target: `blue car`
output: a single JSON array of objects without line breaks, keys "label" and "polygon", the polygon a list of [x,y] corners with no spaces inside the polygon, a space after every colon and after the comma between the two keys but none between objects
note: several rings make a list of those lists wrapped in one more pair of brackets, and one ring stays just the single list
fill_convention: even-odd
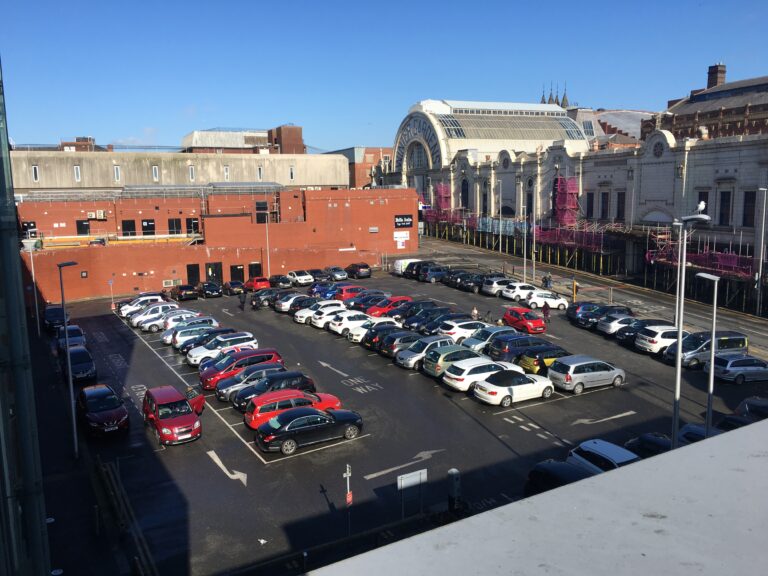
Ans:
[{"label": "blue car", "polygon": [[349,282],[339,282],[334,284],[330,287],[321,290],[314,294],[322,299],[334,299],[336,295],[340,288],[345,286],[353,284]]},{"label": "blue car", "polygon": [[515,333],[510,334],[503,334],[493,339],[487,349],[487,353],[490,358],[496,361],[502,361],[515,362],[529,347],[536,346],[549,345],[552,343],[539,337]]},{"label": "blue car", "polygon": [[442,280],[443,277],[448,273],[448,269],[441,266],[432,265],[432,266],[422,267],[418,277],[418,281],[425,282],[435,283]]}]

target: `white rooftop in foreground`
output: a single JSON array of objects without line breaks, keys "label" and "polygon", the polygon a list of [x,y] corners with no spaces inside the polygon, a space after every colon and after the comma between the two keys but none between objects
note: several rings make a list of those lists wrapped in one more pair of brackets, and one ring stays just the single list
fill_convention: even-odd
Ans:
[{"label": "white rooftop in foreground", "polygon": [[315,576],[340,575],[449,575],[453,574],[598,576],[603,575],[711,575],[763,573],[768,557],[768,498],[764,492],[768,477],[768,420],[656,457],[531,498],[525,499],[311,572]]}]

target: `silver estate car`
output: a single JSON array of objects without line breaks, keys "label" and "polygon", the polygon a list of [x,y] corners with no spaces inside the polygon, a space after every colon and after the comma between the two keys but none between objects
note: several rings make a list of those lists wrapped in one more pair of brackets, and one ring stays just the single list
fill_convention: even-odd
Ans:
[{"label": "silver estate car", "polygon": [[[714,361],[714,375],[719,379],[726,381],[731,381],[739,385],[749,381],[763,381],[768,380],[768,362],[757,357],[738,353],[727,353],[723,354],[716,354]],[[704,367],[705,372],[709,373],[710,365],[708,360]]]},{"label": "silver estate car", "polygon": [[395,364],[404,368],[416,370],[420,370],[424,358],[428,352],[435,348],[442,346],[454,345],[454,342],[450,336],[440,335],[424,337],[410,345],[407,349],[401,350],[395,355],[394,360]]},{"label": "silver estate car", "polygon": [[575,355],[559,358],[549,367],[548,376],[556,387],[578,394],[582,393],[585,388],[607,386],[621,387],[626,381],[626,374],[623,370],[596,358],[585,355]]}]

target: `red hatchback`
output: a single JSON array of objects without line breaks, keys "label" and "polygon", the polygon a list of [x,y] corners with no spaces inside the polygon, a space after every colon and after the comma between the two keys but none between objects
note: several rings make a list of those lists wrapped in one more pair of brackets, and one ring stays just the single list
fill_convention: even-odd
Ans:
[{"label": "red hatchback", "polygon": [[387,312],[405,303],[413,300],[413,298],[408,296],[392,296],[385,301],[380,303],[365,310],[365,312],[371,316],[378,317],[382,316]]},{"label": "red hatchback", "polygon": [[299,407],[313,407],[321,410],[338,409],[342,407],[339,399],[331,394],[317,393],[311,393],[295,389],[282,389],[256,396],[249,401],[244,416],[244,421],[247,426],[254,430],[275,416],[286,410]]},{"label": "red hatchback", "polygon": [[526,332],[530,334],[537,333],[544,333],[546,330],[546,325],[543,320],[543,318],[526,308],[518,307],[511,307],[507,309],[502,321],[505,325],[510,326],[520,331]]},{"label": "red hatchback", "polygon": [[264,277],[250,277],[244,284],[244,289],[248,292],[256,291],[262,289],[266,288],[270,288],[270,284],[268,278]]},{"label": "red hatchback", "polygon": [[270,348],[263,348],[259,349],[244,350],[224,357],[215,363],[208,366],[200,372],[200,381],[201,385],[204,390],[214,390],[219,380],[234,376],[247,367],[257,364],[266,363],[284,363],[283,359],[276,349]]},{"label": "red hatchback", "polygon": [[357,285],[345,285],[340,287],[335,294],[334,299],[344,301],[357,296],[361,292],[366,289],[364,287]]},{"label": "red hatchback", "polygon": [[142,411],[145,423],[151,427],[159,445],[178,444],[191,441],[200,437],[202,433],[202,425],[198,415],[184,395],[172,386],[166,385],[147,390],[142,405]]}]

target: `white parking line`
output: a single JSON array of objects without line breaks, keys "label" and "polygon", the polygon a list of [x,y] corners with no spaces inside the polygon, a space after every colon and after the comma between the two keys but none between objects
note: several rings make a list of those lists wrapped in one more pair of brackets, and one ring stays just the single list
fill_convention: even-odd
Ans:
[{"label": "white parking line", "polygon": [[269,464],[277,462],[281,462],[288,459],[299,457],[318,451],[323,450],[344,444],[353,442],[357,440],[371,436],[371,434],[364,434],[366,435],[359,436],[350,440],[345,440],[310,450],[304,451],[300,453],[289,456],[285,456],[277,460],[265,463]]},{"label": "white parking line", "polygon": [[535,434],[540,438],[548,441],[549,439],[546,435],[539,433]]},{"label": "white parking line", "polygon": [[529,427],[530,426],[535,429],[540,429],[540,426],[537,425],[533,423],[529,423]]},{"label": "white parking line", "polygon": [[520,428],[527,432],[530,431],[530,428],[529,428],[524,425],[519,425]]},{"label": "white parking line", "polygon": [[513,418],[519,422],[523,422],[524,420],[523,418],[519,416],[513,415]]},{"label": "white parking line", "polygon": [[514,410],[521,410],[538,406],[546,404],[550,404],[559,401],[567,399],[573,399],[586,396],[595,392],[599,392],[604,390],[600,389],[593,390],[588,392],[584,392],[579,395],[571,395],[567,396],[563,395],[562,397],[554,399],[555,400],[549,400],[514,408],[494,413],[493,415],[495,416],[507,413]]},{"label": "white parking line", "polygon": [[557,340],[562,340],[562,338],[558,337],[548,333],[547,333],[543,335],[546,337],[548,337]]},{"label": "white parking line", "polygon": [[558,441],[554,441],[553,444],[559,447],[565,447],[564,444]]},{"label": "white parking line", "polygon": [[234,408],[231,406],[225,406],[225,407],[218,409],[214,409],[214,411],[218,413],[218,412],[226,410],[230,410]]}]

